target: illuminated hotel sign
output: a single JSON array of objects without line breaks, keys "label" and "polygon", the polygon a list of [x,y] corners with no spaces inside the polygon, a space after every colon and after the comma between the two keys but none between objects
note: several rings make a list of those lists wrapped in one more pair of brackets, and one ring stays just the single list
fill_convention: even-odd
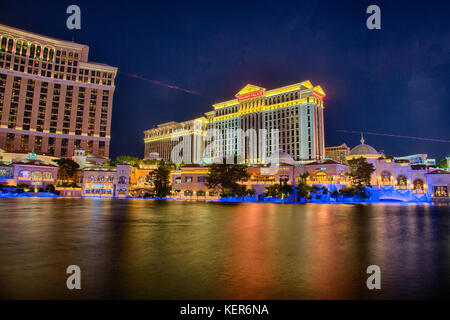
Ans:
[{"label": "illuminated hotel sign", "polygon": [[263,95],[263,90],[259,90],[257,91],[256,91],[244,94],[239,96],[238,99],[240,101],[256,97]]},{"label": "illuminated hotel sign", "polygon": [[321,94],[316,91],[312,91],[312,94],[317,97],[321,99],[325,98],[323,97],[325,96]]}]

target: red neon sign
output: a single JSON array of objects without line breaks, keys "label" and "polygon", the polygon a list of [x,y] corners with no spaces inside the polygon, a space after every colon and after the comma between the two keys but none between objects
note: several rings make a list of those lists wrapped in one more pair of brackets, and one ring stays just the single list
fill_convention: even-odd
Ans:
[{"label": "red neon sign", "polygon": [[238,97],[239,102],[240,101],[245,100],[251,98],[252,98],[263,95],[263,91],[261,90],[257,91],[256,91],[245,94]]},{"label": "red neon sign", "polygon": [[325,96],[315,91],[313,91],[312,94],[317,97],[321,99],[325,98],[323,97]]}]

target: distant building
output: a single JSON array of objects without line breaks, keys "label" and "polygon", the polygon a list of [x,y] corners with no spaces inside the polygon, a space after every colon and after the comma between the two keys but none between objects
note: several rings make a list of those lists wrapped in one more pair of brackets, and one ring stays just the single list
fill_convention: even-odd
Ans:
[{"label": "distant building", "polygon": [[6,26],[0,24],[0,147],[10,152],[34,153],[60,157],[71,157],[75,148],[82,147],[86,153],[109,157],[109,150],[113,96],[115,88],[114,82],[118,68],[88,61],[89,46],[56,39]]},{"label": "distant building", "polygon": [[162,160],[162,159],[159,154],[158,152],[151,152],[143,159],[146,160]]},{"label": "distant building", "polygon": [[[426,161],[426,155],[388,158],[371,146],[366,144],[362,137],[361,144],[353,148],[347,158],[347,160],[363,157],[368,162],[373,164],[375,169],[371,179],[371,184],[379,189],[380,200],[419,201],[425,201],[436,198],[443,199],[448,197],[448,191],[450,187],[450,174],[446,171],[429,168]],[[418,160],[422,165],[418,164]]]},{"label": "distant building", "polygon": [[434,159],[428,159],[428,155],[426,154],[413,154],[415,155],[411,155],[399,157],[395,157],[392,159],[397,160],[407,160],[410,164],[414,165],[418,165],[435,166],[436,164],[436,160]]},{"label": "distant building", "polygon": [[56,186],[58,167],[56,164],[49,163],[38,158],[36,154],[31,153],[26,157],[13,162],[0,161],[0,183],[5,185],[16,186],[22,184],[27,184],[30,188],[43,189],[48,185]]},{"label": "distant building", "polygon": [[72,160],[73,160],[79,164],[81,170],[89,167],[97,167],[102,165],[109,160],[108,158],[100,156],[90,155],[86,155],[86,151],[80,148],[78,148],[74,150],[74,154],[72,158]]},{"label": "distant building", "polygon": [[348,156],[350,152],[350,148],[344,143],[338,146],[326,147],[325,148],[325,156],[329,159],[333,160],[339,163],[343,163],[346,161],[346,157]]},{"label": "distant building", "polygon": [[157,153],[159,158],[165,161],[172,162],[172,152],[177,145],[180,151],[175,154],[180,160],[174,162],[195,163],[199,163],[203,157],[206,129],[206,118],[202,117],[200,118],[179,123],[173,121],[158,125],[157,128],[144,131],[145,137],[144,141],[145,145],[144,159],[148,159],[153,154]]},{"label": "distant building", "polygon": [[360,144],[354,147],[346,158],[347,161],[350,160],[357,158],[363,157],[367,159],[376,159],[384,157],[383,153],[377,151],[376,149],[369,145],[365,144],[365,141],[363,136],[361,136]]},{"label": "distant building", "polygon": [[127,164],[122,164],[115,167],[108,167],[104,166],[96,167],[91,167],[83,169],[82,188],[82,196],[87,197],[112,198],[123,198],[128,197],[129,186],[131,173],[131,166]]}]

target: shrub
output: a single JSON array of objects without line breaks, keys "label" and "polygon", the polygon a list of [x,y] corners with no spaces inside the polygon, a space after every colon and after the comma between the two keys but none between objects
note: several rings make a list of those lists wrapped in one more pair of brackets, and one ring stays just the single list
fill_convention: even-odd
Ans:
[{"label": "shrub", "polygon": [[297,192],[297,196],[300,198],[304,198],[307,199],[312,188],[307,185],[306,182],[302,182],[298,184],[296,188]]},{"label": "shrub", "polygon": [[55,193],[56,190],[54,185],[50,184],[46,186],[45,189],[46,192]]},{"label": "shrub", "polygon": [[338,192],[340,197],[345,198],[349,198],[355,196],[357,194],[357,190],[355,188],[351,187],[347,187],[340,189]]},{"label": "shrub", "polygon": [[336,190],[335,190],[331,193],[330,197],[334,199],[340,198],[339,197],[339,192]]},{"label": "shrub", "polygon": [[21,191],[25,190],[29,190],[31,188],[26,184],[23,183],[19,184],[15,187],[19,190],[23,190]]}]

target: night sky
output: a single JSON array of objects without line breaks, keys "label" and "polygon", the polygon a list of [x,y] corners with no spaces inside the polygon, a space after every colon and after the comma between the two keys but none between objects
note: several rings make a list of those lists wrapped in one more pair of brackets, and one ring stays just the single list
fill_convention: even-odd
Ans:
[{"label": "night sky", "polygon": [[[189,120],[211,110],[212,103],[231,99],[247,82],[270,89],[306,80],[322,86],[327,94],[325,102],[325,144],[329,146],[345,143],[352,147],[359,143],[360,135],[335,131],[341,129],[450,140],[450,1],[444,1],[346,1],[185,1],[181,2],[169,1],[12,1],[0,0],[0,23],[48,36],[90,45],[89,60],[117,66],[119,70],[197,91],[200,95],[189,94],[118,74],[113,106],[111,157],[123,154],[144,156],[143,131],[163,122]],[[367,135],[365,139],[367,143],[389,155],[403,155],[428,152],[429,157],[440,159],[450,155],[450,143],[423,141]],[[67,30],[66,25],[66,8],[73,3],[79,5],[82,13],[81,30]],[[381,30],[367,30],[366,25],[366,7],[375,3],[381,7]]]}]

